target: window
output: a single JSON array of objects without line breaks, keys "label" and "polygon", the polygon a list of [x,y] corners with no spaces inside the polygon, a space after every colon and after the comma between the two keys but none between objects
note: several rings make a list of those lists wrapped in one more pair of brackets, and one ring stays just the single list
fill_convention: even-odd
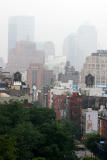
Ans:
[{"label": "window", "polygon": [[92,68],[95,68],[95,64],[92,64]]},{"label": "window", "polygon": [[96,67],[97,69],[100,68],[100,64],[96,64]]},{"label": "window", "polygon": [[105,68],[105,64],[101,64],[101,68]]}]

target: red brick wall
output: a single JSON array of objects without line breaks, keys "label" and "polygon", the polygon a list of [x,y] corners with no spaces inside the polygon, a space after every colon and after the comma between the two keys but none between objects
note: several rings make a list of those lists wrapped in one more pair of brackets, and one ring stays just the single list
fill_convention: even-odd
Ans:
[{"label": "red brick wall", "polygon": [[81,96],[78,95],[78,93],[73,93],[72,97],[70,99],[70,107],[71,115],[71,119],[75,121],[75,120],[80,122],[80,121],[81,117],[80,119],[81,115],[81,110],[82,104],[82,100]]},{"label": "red brick wall", "polygon": [[106,138],[107,138],[107,120],[101,119],[100,120],[100,135]]},{"label": "red brick wall", "polygon": [[53,95],[53,109],[54,109],[56,113],[56,117],[57,119],[61,119],[61,110],[63,110],[64,104],[64,100],[66,100],[66,95]]},{"label": "red brick wall", "polygon": [[[43,74],[43,66],[40,64],[31,64],[30,67],[38,67],[37,72],[37,79],[36,86],[38,89],[42,88],[43,84],[43,76],[42,78]],[[32,76],[33,73],[31,68],[29,68],[27,72],[27,85],[28,83],[31,90],[32,87],[32,78],[33,74]]]}]

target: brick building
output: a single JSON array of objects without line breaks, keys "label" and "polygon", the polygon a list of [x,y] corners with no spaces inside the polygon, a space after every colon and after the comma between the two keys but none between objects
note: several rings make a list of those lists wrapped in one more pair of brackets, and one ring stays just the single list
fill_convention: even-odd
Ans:
[{"label": "brick building", "polygon": [[37,88],[39,88],[37,89],[42,88],[43,82],[43,65],[39,64],[35,64],[37,63],[33,64],[30,64],[30,65],[27,71],[27,83],[29,86],[31,90],[32,88],[33,87],[31,86],[36,85]]},{"label": "brick building", "polygon": [[107,117],[100,117],[99,119],[100,129],[99,127],[100,134],[101,136],[107,139]]},{"label": "brick building", "polygon": [[72,121],[76,121],[80,123],[81,119],[80,117],[81,117],[82,102],[82,97],[77,93],[79,92],[75,92],[71,95],[73,96],[69,99],[70,103],[69,108],[70,112],[70,116],[72,120]]},{"label": "brick building", "polygon": [[44,64],[44,57],[45,59],[44,51],[42,50],[37,50],[36,48],[36,44],[34,42],[24,41],[20,41],[16,43],[16,48],[10,50],[10,52],[8,56],[8,63],[6,69],[11,72],[13,73],[14,72],[18,71],[22,72],[26,71],[31,63],[37,63]]},{"label": "brick building", "polygon": [[57,119],[65,118],[70,119],[73,121],[78,122],[80,125],[81,117],[80,119],[81,115],[81,103],[82,101],[81,96],[77,95],[79,94],[74,92],[71,97],[70,95],[69,97],[69,94],[61,95],[53,95],[53,101],[52,108],[55,110]]},{"label": "brick building", "polygon": [[65,103],[66,103],[66,97],[68,96],[64,95],[53,95],[53,102],[52,107],[56,113],[56,115],[57,119],[66,118],[67,116],[66,112],[67,114],[66,110],[67,110]]},{"label": "brick building", "polygon": [[55,75],[54,75],[52,70],[45,69],[43,65],[38,63],[33,63],[35,64],[30,64],[30,65],[27,71],[27,84],[29,84],[30,89],[32,89],[32,85],[35,84],[37,88],[37,89],[41,89],[41,88],[46,86],[50,86],[53,81],[54,83],[55,77]]}]

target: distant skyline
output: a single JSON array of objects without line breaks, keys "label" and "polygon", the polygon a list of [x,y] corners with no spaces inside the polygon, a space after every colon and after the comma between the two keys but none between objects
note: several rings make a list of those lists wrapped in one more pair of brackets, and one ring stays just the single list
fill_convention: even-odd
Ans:
[{"label": "distant skyline", "polygon": [[14,48],[16,47],[16,42],[21,41],[30,41],[34,42],[35,38],[35,18],[32,16],[11,16],[10,18],[9,16],[8,25],[8,51],[9,51]]},{"label": "distant skyline", "polygon": [[71,62],[71,66],[72,65],[79,71],[81,70],[85,61],[86,57],[90,55],[92,52],[96,52],[97,48],[97,35],[96,28],[94,26],[90,25],[81,25],[78,30],[77,33],[73,34],[71,34],[65,39],[63,47],[63,53],[67,58],[67,60]]},{"label": "distant skyline", "polygon": [[86,24],[90,24],[95,26],[97,30],[98,34],[98,49],[107,49],[107,44],[106,40],[107,34],[107,22],[106,18],[107,12],[107,1],[105,0],[52,0],[5,0],[1,0],[0,3],[0,57],[2,57],[6,60],[7,59],[8,47],[8,18],[11,16],[18,16],[22,15],[35,16],[35,37],[36,41],[53,41],[55,44],[56,50],[56,54],[58,55],[62,55],[63,43],[64,39],[71,33],[77,31],[80,25]]}]

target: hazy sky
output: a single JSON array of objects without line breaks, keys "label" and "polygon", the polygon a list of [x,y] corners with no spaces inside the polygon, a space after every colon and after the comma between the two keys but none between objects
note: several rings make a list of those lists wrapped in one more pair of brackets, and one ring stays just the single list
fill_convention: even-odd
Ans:
[{"label": "hazy sky", "polygon": [[8,34],[8,17],[10,16],[25,15],[30,15],[35,16],[36,27],[36,31],[35,36],[36,41],[42,41],[51,40],[55,42],[57,55],[62,53],[62,46],[64,38],[72,32],[74,32],[78,29],[79,25],[88,23],[96,26],[98,33],[98,48],[100,48],[107,49],[107,0],[0,0],[0,57],[2,56],[6,61],[7,55],[7,48],[8,44],[7,40]]}]

